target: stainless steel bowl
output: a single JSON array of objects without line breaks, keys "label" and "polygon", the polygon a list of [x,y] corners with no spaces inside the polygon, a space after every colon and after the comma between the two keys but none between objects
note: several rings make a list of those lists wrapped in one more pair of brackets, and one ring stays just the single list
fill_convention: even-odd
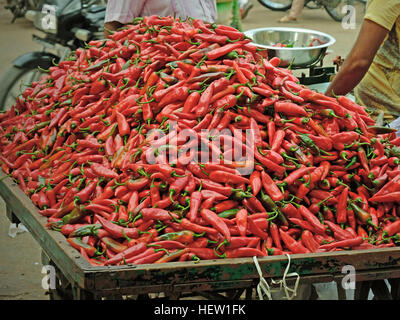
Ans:
[{"label": "stainless steel bowl", "polygon": [[[260,28],[249,30],[244,32],[245,35],[252,39],[254,44],[258,47],[267,51],[268,58],[279,57],[281,60],[280,67],[288,67],[290,64],[293,69],[308,68],[317,64],[324,56],[328,47],[332,45],[336,42],[335,38],[327,34],[313,30],[298,28],[274,27],[269,28]],[[293,47],[276,47],[277,44],[289,44]]]}]

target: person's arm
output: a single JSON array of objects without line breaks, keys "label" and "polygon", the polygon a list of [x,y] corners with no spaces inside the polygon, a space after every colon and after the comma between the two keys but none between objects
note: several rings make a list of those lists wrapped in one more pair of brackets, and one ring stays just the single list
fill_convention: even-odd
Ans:
[{"label": "person's arm", "polygon": [[357,39],[352,49],[338,73],[334,78],[325,93],[328,96],[341,95],[345,95],[355,88],[367,72],[378,50],[389,32],[389,30],[370,20],[364,19],[362,26]]}]

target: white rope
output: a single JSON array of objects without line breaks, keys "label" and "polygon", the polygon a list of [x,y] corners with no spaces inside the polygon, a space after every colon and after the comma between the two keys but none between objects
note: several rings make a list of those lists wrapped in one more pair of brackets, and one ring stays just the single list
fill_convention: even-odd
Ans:
[{"label": "white rope", "polygon": [[[286,268],[284,272],[282,280],[276,281],[271,278],[271,284],[279,284],[279,290],[271,289],[269,285],[263,276],[256,256],[253,257],[253,260],[260,277],[260,281],[257,287],[257,292],[260,300],[264,300],[264,295],[266,295],[270,301],[272,298],[271,292],[280,292],[283,286],[287,300],[292,300],[297,294],[297,289],[299,284],[300,278],[299,274],[296,272],[288,273],[290,266],[290,255],[286,254],[288,259],[288,263]],[[286,281],[286,277],[292,277],[296,276],[297,278],[293,289],[288,287]],[[291,291],[292,295],[289,294]]]},{"label": "white rope", "polygon": [[272,300],[271,291],[269,286],[267,282],[262,275],[262,272],[258,263],[257,257],[255,256],[253,257],[254,263],[255,265],[260,277],[260,281],[258,285],[257,286],[257,291],[259,298],[259,300],[264,300],[263,296],[263,292],[267,296],[269,300]]}]

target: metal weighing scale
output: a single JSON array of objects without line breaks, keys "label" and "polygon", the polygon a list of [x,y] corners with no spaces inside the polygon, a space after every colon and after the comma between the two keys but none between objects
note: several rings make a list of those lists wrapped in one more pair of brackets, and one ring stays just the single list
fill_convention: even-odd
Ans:
[{"label": "metal weighing scale", "polygon": [[[339,56],[334,59],[331,66],[323,66],[323,60],[327,54],[327,49],[337,41],[328,34],[313,30],[298,28],[272,27],[270,28],[260,28],[244,31],[245,35],[252,39],[254,44],[261,49],[265,49],[263,55],[269,58],[276,57],[281,59],[280,67],[290,67],[301,83],[311,89],[320,92],[325,92],[332,78],[338,71],[340,66],[344,60]],[[349,98],[355,99],[350,93]],[[302,71],[299,76],[296,71]]]}]

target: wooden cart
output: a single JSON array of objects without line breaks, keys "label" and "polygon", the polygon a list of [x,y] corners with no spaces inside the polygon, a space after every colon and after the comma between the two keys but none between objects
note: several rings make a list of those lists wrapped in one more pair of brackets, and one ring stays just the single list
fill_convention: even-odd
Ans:
[{"label": "wooden cart", "polygon": [[[163,297],[170,300],[198,296],[215,299],[256,299],[255,288],[261,279],[253,258],[221,259],[197,262],[176,262],[154,265],[136,265],[97,267],[90,265],[77,250],[71,247],[61,233],[46,228],[47,218],[40,215],[36,207],[11,179],[0,172],[0,194],[6,202],[8,218],[13,222],[22,222],[42,248],[42,261],[44,265],[53,265],[56,271],[57,285],[55,289],[50,290],[50,297],[54,299],[118,299],[128,297],[140,298]],[[300,284],[337,281],[339,299],[346,299],[345,291],[341,285],[341,280],[347,275],[341,271],[344,265],[352,265],[356,272],[356,299],[367,299],[370,287],[376,299],[398,299],[400,295],[400,248],[381,248],[383,249],[291,255],[289,272],[296,272],[300,277]],[[257,259],[264,278],[268,281],[282,279],[288,263],[287,256],[270,256]],[[391,286],[390,292],[382,279],[389,279]],[[293,285],[292,278],[288,279],[288,284]]]}]

